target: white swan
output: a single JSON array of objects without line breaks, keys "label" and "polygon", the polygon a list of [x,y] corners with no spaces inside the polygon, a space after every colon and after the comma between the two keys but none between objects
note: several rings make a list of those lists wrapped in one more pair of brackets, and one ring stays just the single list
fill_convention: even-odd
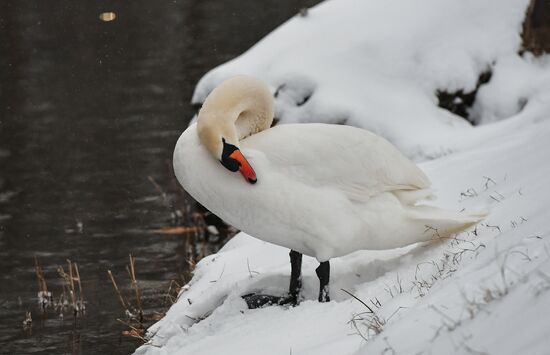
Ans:
[{"label": "white swan", "polygon": [[[174,153],[174,168],[178,181],[195,199],[233,226],[255,237],[290,249],[292,269],[289,296],[284,298],[250,295],[245,298],[251,307],[268,302],[297,303],[301,285],[301,253],[315,257],[321,263],[317,271],[320,281],[319,301],[328,301],[329,259],[363,249],[386,249],[400,247],[434,238],[435,230],[441,238],[481,221],[482,215],[464,214],[416,204],[430,195],[430,182],[424,173],[386,140],[365,130],[347,126],[320,124],[288,124],[270,128],[273,118],[273,97],[265,84],[251,77],[237,76],[224,82],[211,92],[199,113],[197,123],[190,126],[179,138]],[[235,173],[238,169],[246,180]]]}]

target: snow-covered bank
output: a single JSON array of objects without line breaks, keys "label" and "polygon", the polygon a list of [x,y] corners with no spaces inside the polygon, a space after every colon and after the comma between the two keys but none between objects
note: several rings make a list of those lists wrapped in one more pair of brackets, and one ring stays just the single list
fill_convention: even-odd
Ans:
[{"label": "snow-covered bank", "polygon": [[[226,78],[239,74],[248,74],[261,78],[278,91],[276,102],[277,116],[282,122],[312,122],[343,123],[365,128],[380,134],[394,143],[407,155],[418,160],[435,157],[456,149],[472,129],[470,124],[437,106],[436,90],[474,90],[480,74],[506,58],[515,57],[520,45],[520,32],[528,0],[498,0],[466,1],[446,0],[390,1],[332,0],[311,9],[305,17],[297,16],[273,32],[241,56],[213,70],[203,77],[197,86],[193,99],[193,103],[200,103],[213,88]],[[504,113],[511,115],[519,97],[507,97],[510,108]],[[481,108],[473,113],[485,113]],[[486,100],[495,100],[488,94]]]},{"label": "snow-covered bank", "polygon": [[[285,24],[244,55],[206,75],[197,86],[194,101],[201,101],[218,82],[233,74],[253,74],[269,82],[277,93],[277,114],[282,123],[315,121],[352,124],[374,130],[392,141],[408,155],[419,160],[438,157],[419,164],[431,179],[438,198],[433,204],[458,210],[489,209],[488,219],[474,229],[438,243],[380,252],[362,251],[331,260],[331,302],[323,304],[316,302],[318,282],[314,270],[319,263],[304,256],[304,300],[297,308],[271,307],[249,311],[240,296],[253,291],[282,295],[287,291],[289,274],[288,250],[260,241],[241,232],[218,253],[205,258],[197,266],[194,277],[165,317],[150,329],[151,343],[138,349],[138,354],[462,354],[545,354],[550,346],[550,227],[550,138],[550,58],[518,57],[519,33],[527,1],[478,1],[422,0],[413,2],[332,0]],[[479,74],[489,67],[494,71],[490,82],[480,88],[472,113],[483,123],[496,122],[476,127],[437,107],[436,89],[474,89]],[[341,289],[364,301],[374,313]]]},{"label": "snow-covered bank", "polygon": [[[545,178],[550,172],[547,162],[550,154],[550,113],[547,118],[518,132],[510,132],[487,146],[429,162],[421,165],[432,179],[440,197],[435,203],[458,209],[490,205],[491,215],[475,232],[459,234],[457,238],[434,245],[382,252],[364,251],[333,260],[331,289],[334,301],[322,305],[316,301],[318,282],[314,272],[317,262],[307,257],[304,261],[304,301],[296,308],[271,307],[250,311],[239,296],[255,290],[282,295],[288,287],[289,266],[287,250],[257,240],[242,233],[225,246],[222,251],[200,261],[194,278],[164,319],[150,329],[153,344],[163,347],[143,346],[138,353],[180,354],[282,354],[329,354],[380,353],[390,346],[399,354],[432,353],[468,353],[468,349],[497,354],[544,354],[550,344],[546,334],[550,324],[550,191]],[[346,289],[369,304],[377,315],[363,314],[368,309],[339,289]],[[369,341],[354,334],[360,331]],[[355,316],[357,329],[350,322]]]}]

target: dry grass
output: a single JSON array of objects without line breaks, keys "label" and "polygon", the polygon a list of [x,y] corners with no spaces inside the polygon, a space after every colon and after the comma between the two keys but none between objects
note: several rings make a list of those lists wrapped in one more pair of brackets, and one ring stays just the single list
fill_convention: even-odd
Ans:
[{"label": "dry grass", "polygon": [[[340,289],[362,304],[368,311],[354,314],[348,323],[355,329],[357,335],[359,335],[363,340],[368,341],[370,337],[380,334],[383,330],[386,323],[384,319],[379,317],[373,309],[365,302],[347,290]],[[370,300],[370,301],[376,309],[382,306],[380,302],[377,298],[376,301]]]},{"label": "dry grass", "polygon": [[64,298],[63,302],[57,303],[62,306],[66,305],[67,301],[75,316],[80,313],[85,313],[85,304],[80,275],[77,263],[70,261],[72,260],[67,259],[68,274],[61,265],[57,270],[58,273],[62,278],[64,282],[63,285],[63,293],[62,297]]},{"label": "dry grass", "polygon": [[176,303],[179,298],[179,295],[182,288],[182,286],[179,282],[175,280],[171,280],[167,291],[165,295],[165,300],[164,304],[166,305],[170,305],[170,306],[175,303]]},{"label": "dry grass", "polygon": [[53,302],[52,293],[48,291],[47,283],[43,269],[39,262],[37,257],[35,255],[34,259],[35,265],[35,270],[38,286],[38,299],[43,311],[54,303]]},{"label": "dry grass", "polygon": [[[128,274],[128,283],[126,287],[119,287],[114,275],[111,270],[107,271],[117,297],[124,311],[125,319],[116,318],[117,322],[123,324],[127,328],[120,333],[124,336],[140,340],[145,345],[153,345],[146,333],[146,322],[158,321],[165,315],[161,313],[153,312],[147,315],[144,311],[143,306],[142,291],[139,285],[137,274],[136,258],[130,254],[128,258],[128,264],[125,266]],[[176,301],[177,292],[179,285],[176,281],[171,281],[168,293],[165,297],[169,295],[170,305]],[[133,299],[129,296],[133,293]],[[129,293],[127,296],[125,293]]]},{"label": "dry grass", "polygon": [[130,324],[137,329],[144,329],[144,318],[143,305],[141,297],[141,292],[136,275],[135,257],[130,254],[129,257],[129,263],[125,266],[129,276],[130,287],[133,291],[135,298],[133,303],[128,300],[128,297],[125,297],[118,285],[112,272],[109,269],[107,272],[112,283],[116,294],[127,317]]},{"label": "dry grass", "polygon": [[[34,258],[35,271],[38,289],[37,297],[41,312],[45,313],[49,310],[57,312],[62,319],[67,311],[71,311],[74,318],[84,314],[86,306],[80,274],[77,263],[67,260],[67,273],[62,266],[57,268],[58,274],[61,279],[61,291],[58,298],[54,300],[54,294],[48,287],[45,273],[36,255]],[[31,311],[27,311],[23,323],[24,329],[30,332],[32,327],[32,315]]]},{"label": "dry grass", "polygon": [[125,299],[119,289],[111,270],[108,270],[107,272],[113,285],[113,286],[118,297],[122,307],[126,310],[128,309],[129,305],[128,301],[126,300]]}]

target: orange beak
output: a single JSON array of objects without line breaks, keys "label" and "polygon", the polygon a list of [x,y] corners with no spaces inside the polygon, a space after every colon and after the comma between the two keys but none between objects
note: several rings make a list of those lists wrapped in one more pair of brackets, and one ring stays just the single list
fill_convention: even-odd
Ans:
[{"label": "orange beak", "polygon": [[255,184],[257,181],[256,173],[255,172],[244,156],[238,148],[234,152],[229,155],[229,157],[239,162],[239,170],[245,179],[247,181],[252,184]]}]

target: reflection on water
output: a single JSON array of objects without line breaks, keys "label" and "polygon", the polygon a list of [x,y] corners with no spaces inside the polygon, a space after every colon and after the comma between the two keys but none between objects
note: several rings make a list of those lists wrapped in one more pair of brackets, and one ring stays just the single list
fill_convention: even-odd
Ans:
[{"label": "reflection on water", "polygon": [[[115,322],[121,310],[107,275],[107,268],[124,279],[128,253],[135,255],[138,278],[144,291],[145,308],[150,310],[162,308],[162,294],[168,286],[187,267],[183,257],[184,240],[181,236],[152,234],[148,231],[174,223],[172,209],[147,177],[159,184],[167,194],[169,202],[182,206],[184,197],[172,176],[171,159],[173,144],[193,113],[188,102],[195,83],[208,69],[241,53],[270,30],[303,7],[313,5],[313,0],[272,0],[256,1],[174,0],[169,2],[133,1],[124,2],[104,1],[95,2],[7,0],[0,2],[0,26],[3,36],[0,46],[0,353],[79,353],[126,354],[138,344],[119,335],[123,327]],[[39,258],[54,296],[62,289],[56,268],[68,259],[78,262],[85,296],[88,302],[86,316],[76,319],[49,314],[41,316],[36,298],[37,290],[33,258]],[[33,319],[32,331],[24,331],[22,324],[27,310],[31,311]],[[106,22],[98,19],[103,12],[114,12],[116,19]]]}]

